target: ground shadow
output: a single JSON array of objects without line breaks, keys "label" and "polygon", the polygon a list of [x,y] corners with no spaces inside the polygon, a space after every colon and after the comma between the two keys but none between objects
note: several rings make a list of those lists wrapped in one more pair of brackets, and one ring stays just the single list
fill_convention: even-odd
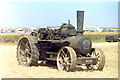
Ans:
[{"label": "ground shadow", "polygon": [[56,62],[52,61],[47,61],[49,62],[43,62],[38,64],[38,66],[43,66],[48,67],[53,69],[57,69],[57,65]]},{"label": "ground shadow", "polygon": [[[39,63],[38,66],[43,66],[48,67],[52,69],[57,69],[57,63],[52,61],[48,61],[48,62],[43,63],[45,62],[41,63]],[[92,72],[97,70],[94,70],[90,69],[92,70],[85,68],[85,65],[84,67],[79,65],[78,65],[74,68],[76,69],[72,72],[81,71],[89,72],[87,71]]]},{"label": "ground shadow", "polygon": [[84,68],[82,66],[78,66],[74,69],[77,71],[81,71],[90,72],[96,71],[92,69],[90,69],[85,68],[85,65]]}]

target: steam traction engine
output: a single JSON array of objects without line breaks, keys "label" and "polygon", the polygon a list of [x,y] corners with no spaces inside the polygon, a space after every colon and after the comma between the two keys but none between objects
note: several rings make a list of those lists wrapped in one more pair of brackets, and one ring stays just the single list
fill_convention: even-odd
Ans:
[{"label": "steam traction engine", "polygon": [[63,71],[73,71],[75,68],[77,64],[83,65],[83,64],[89,69],[102,70],[105,64],[105,57],[103,53],[100,49],[96,48],[92,48],[92,45],[91,40],[83,35],[83,25],[84,15],[84,11],[77,11],[77,31],[74,26],[70,24],[70,21],[67,23],[62,24],[60,28],[58,29],[45,28],[41,28],[37,31],[39,32],[32,32],[29,36],[25,36],[21,37],[18,43],[17,48],[17,59],[20,64],[24,66],[33,66],[38,64],[38,61],[53,61],[57,62],[57,66],[58,70]]}]

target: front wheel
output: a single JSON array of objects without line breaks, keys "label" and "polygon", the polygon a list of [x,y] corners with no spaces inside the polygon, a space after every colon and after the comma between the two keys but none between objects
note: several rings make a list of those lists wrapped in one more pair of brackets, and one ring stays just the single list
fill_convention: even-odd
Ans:
[{"label": "front wheel", "polygon": [[61,48],[58,53],[57,58],[57,64],[58,70],[63,71],[67,71],[68,72],[69,71],[73,71],[75,69],[76,65],[76,54],[73,48],[66,46],[62,48]]},{"label": "front wheel", "polygon": [[93,50],[91,56],[92,57],[97,58],[97,62],[98,60],[97,64],[91,65],[93,64],[90,64],[86,65],[88,69],[101,70],[104,68],[105,62],[105,56],[101,49],[97,48],[93,48]]}]

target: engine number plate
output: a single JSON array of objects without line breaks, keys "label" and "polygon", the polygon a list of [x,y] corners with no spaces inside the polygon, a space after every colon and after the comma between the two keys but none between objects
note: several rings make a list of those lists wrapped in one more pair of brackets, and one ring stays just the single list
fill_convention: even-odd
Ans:
[{"label": "engine number plate", "polygon": [[87,57],[80,57],[82,58],[77,58],[77,63],[80,64],[97,64],[97,58]]}]

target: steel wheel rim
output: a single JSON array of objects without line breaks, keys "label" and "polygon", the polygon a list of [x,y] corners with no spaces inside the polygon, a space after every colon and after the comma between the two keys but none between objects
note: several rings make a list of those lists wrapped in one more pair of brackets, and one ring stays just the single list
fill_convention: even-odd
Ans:
[{"label": "steel wheel rim", "polygon": [[92,53],[92,57],[98,58],[97,59],[97,64],[93,65],[92,64],[92,68],[95,70],[98,70],[100,65],[101,55],[99,51],[98,50],[94,50]]},{"label": "steel wheel rim", "polygon": [[18,58],[21,64],[26,65],[30,64],[31,63],[31,59],[32,55],[31,54],[31,50],[29,42],[27,38],[25,38],[21,40],[18,46]]},{"label": "steel wheel rim", "polygon": [[68,51],[65,47],[60,53],[58,61],[60,65],[58,66],[60,66],[62,71],[65,71],[63,70],[68,71],[70,67],[69,67],[71,63],[71,59]]},{"label": "steel wheel rim", "polygon": [[103,53],[99,48],[94,48],[96,49],[92,52],[91,57],[93,57],[97,58],[97,62],[98,60],[97,64],[92,65],[88,65],[86,66],[90,69],[97,70],[102,70],[105,64],[105,57]]},{"label": "steel wheel rim", "polygon": [[[67,47],[64,47],[61,49],[60,50],[57,57],[57,64],[58,70],[63,71],[68,71],[66,72],[71,71],[72,71],[76,65],[76,57],[75,52],[72,52],[73,50],[71,48]],[[71,52],[70,52],[70,51],[71,51]]]}]

